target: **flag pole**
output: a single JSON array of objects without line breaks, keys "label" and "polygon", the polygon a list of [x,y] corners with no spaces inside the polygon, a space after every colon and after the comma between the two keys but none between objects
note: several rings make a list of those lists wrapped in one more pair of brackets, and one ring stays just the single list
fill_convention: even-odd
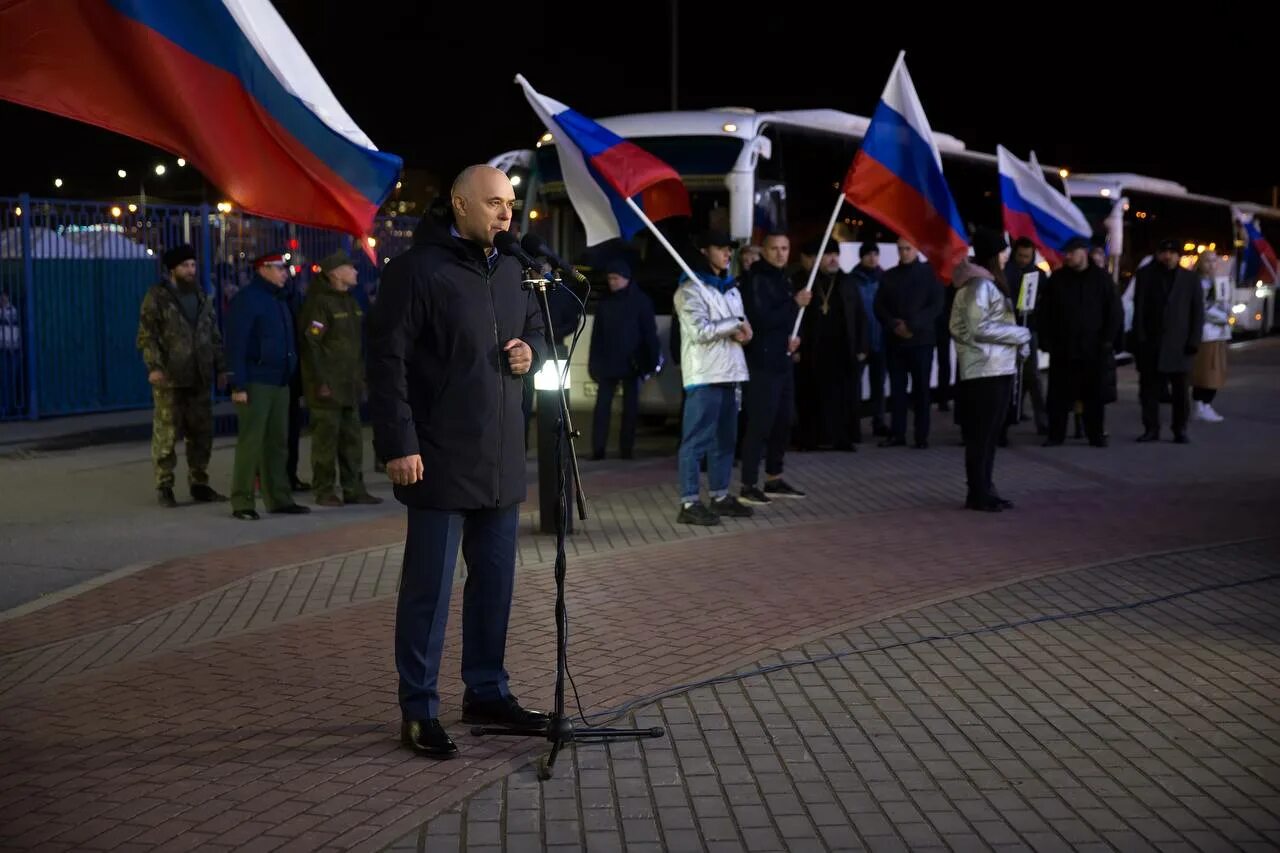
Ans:
[{"label": "flag pole", "polygon": [[[837,219],[845,199],[843,189],[838,196],[823,237],[819,245],[819,252],[810,271],[807,283],[804,290],[808,292],[812,290],[820,263],[821,258],[827,242],[831,237]],[[801,323],[806,309],[802,306],[798,313],[791,336],[798,337]]]},{"label": "flag pole", "polygon": [[685,275],[692,281],[702,281],[692,270],[687,262],[672,246],[666,238],[631,197],[626,196],[624,200],[676,262]]}]

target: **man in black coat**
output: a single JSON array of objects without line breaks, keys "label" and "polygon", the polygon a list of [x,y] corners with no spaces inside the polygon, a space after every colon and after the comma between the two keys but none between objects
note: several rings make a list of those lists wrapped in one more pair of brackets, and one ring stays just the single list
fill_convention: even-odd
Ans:
[{"label": "man in black coat", "polygon": [[906,240],[898,239],[899,264],[885,273],[876,298],[875,312],[885,331],[886,350],[890,376],[892,414],[890,436],[880,443],[882,447],[905,446],[909,377],[911,382],[910,399],[913,412],[914,446],[919,449],[927,448],[930,425],[930,377],[936,338],[936,321],[944,306],[943,288],[928,263],[921,259],[916,248]]},{"label": "man in black coat", "polygon": [[[785,234],[770,234],[764,239],[762,257],[751,266],[741,287],[745,313],[754,333],[745,350],[750,377],[744,392],[746,423],[742,451],[740,501],[750,504],[769,504],[773,498],[802,498],[806,494],[783,480],[783,459],[789,440],[795,405],[794,354],[801,341],[792,335],[799,307],[809,305],[813,294],[809,291],[794,291],[786,269],[790,255],[790,240]],[[765,484],[763,490],[757,485],[762,454],[765,459]]]},{"label": "man in black coat", "polygon": [[593,460],[605,459],[614,395],[620,383],[622,387],[623,406],[620,441],[620,454],[623,459],[633,458],[642,377],[654,371],[660,356],[654,307],[648,295],[631,283],[632,271],[625,260],[617,259],[606,265],[608,292],[602,296],[596,308],[589,352],[589,372],[598,389],[593,421]]},{"label": "man in black coat", "polygon": [[1204,318],[1204,302],[1199,280],[1194,273],[1181,267],[1179,248],[1175,241],[1165,240],[1159,245],[1155,260],[1138,271],[1135,279],[1132,351],[1140,374],[1140,394],[1144,431],[1137,441],[1150,442],[1158,440],[1160,427],[1159,405],[1161,388],[1167,382],[1171,389],[1173,410],[1172,429],[1175,443],[1188,444],[1186,431],[1189,411],[1188,388],[1188,373],[1200,343]]},{"label": "man in black coat", "polygon": [[1107,273],[1090,262],[1088,240],[1073,237],[1063,248],[1064,266],[1052,275],[1037,300],[1035,315],[1040,346],[1050,354],[1048,405],[1050,433],[1044,446],[1058,446],[1065,442],[1068,415],[1077,400],[1082,401],[1085,430],[1090,444],[1096,447],[1106,447],[1104,405],[1113,397],[1114,371],[1114,342],[1117,330],[1123,322],[1123,310],[1113,282]]},{"label": "man in black coat", "polygon": [[533,293],[523,291],[520,264],[492,249],[495,235],[509,228],[514,201],[513,187],[501,170],[474,165],[461,172],[451,189],[449,214],[424,217],[415,234],[415,246],[386,265],[369,329],[368,382],[376,454],[384,460],[398,500],[408,507],[408,527],[397,609],[395,646],[404,743],[416,753],[450,759],[458,750],[439,722],[437,682],[455,564],[460,543],[468,570],[463,603],[463,722],[480,724],[537,725],[547,717],[522,709],[510,692],[503,662],[513,592],[519,505],[526,493],[521,407],[523,376],[538,366],[544,326]]},{"label": "man in black coat", "polygon": [[[1048,437],[1049,427],[1046,406],[1040,375],[1039,358],[1040,347],[1036,311],[1033,309],[1019,312],[1019,319],[1032,330],[1028,356],[1024,359],[1017,387],[1023,396],[1030,395],[1033,418],[1037,434]],[[1016,294],[1020,292],[1024,278],[1030,275],[1037,284],[1037,303],[1043,299],[1049,277],[1035,265],[1036,247],[1030,239],[1023,237],[1014,241],[1010,258],[1005,268],[1005,278],[1011,293]],[[1021,410],[1021,400],[1012,400],[1011,405],[1015,411]]]}]

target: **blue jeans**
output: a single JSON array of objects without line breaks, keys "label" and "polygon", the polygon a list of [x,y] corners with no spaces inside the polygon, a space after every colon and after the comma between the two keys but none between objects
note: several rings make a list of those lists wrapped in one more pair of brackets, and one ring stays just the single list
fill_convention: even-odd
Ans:
[{"label": "blue jeans", "polygon": [[395,655],[399,678],[399,699],[404,719],[432,719],[439,716],[438,677],[459,543],[467,566],[463,608],[462,678],[467,690],[464,700],[489,701],[508,696],[508,675],[504,668],[505,643],[513,593],[519,504],[503,508],[461,511],[409,509],[403,568],[398,596],[395,631]]},{"label": "blue jeans", "polygon": [[700,499],[700,462],[705,455],[708,460],[708,481],[710,498],[717,499],[727,495],[732,471],[737,429],[737,408],[736,385],[707,385],[688,389],[684,411],[682,444],[679,449],[679,475],[682,503],[695,502]]}]

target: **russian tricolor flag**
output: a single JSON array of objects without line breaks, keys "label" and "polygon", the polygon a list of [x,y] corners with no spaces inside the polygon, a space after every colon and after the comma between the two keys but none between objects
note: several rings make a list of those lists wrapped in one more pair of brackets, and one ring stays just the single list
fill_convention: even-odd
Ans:
[{"label": "russian tricolor flag", "polygon": [[1274,249],[1262,233],[1256,222],[1243,218],[1242,223],[1247,239],[1243,279],[1246,283],[1251,280],[1274,285],[1277,281],[1277,272],[1280,268],[1280,262]]},{"label": "russian tricolor flag", "polygon": [[905,65],[904,54],[899,55],[861,146],[844,181],[843,191],[848,202],[878,219],[924,253],[942,280],[949,282],[953,268],[969,253],[965,229],[943,174],[941,158],[931,130]]},{"label": "russian tricolor flag", "polygon": [[1053,268],[1061,266],[1061,251],[1066,242],[1074,237],[1090,238],[1091,228],[1086,217],[1070,199],[1053,188],[1043,177],[1043,172],[1020,160],[1002,146],[997,146],[997,154],[1004,227],[1012,239],[1029,238],[1040,253]]},{"label": "russian tricolor flag", "polygon": [[514,78],[522,87],[530,105],[553,137],[569,199],[586,229],[586,245],[591,246],[620,237],[629,238],[646,226],[624,201],[631,197],[652,222],[674,216],[689,216],[691,211],[687,191],[675,170],[661,160],[558,101],[538,93],[521,74]]},{"label": "russian tricolor flag", "polygon": [[398,177],[401,158],[378,151],[339,103],[269,0],[19,0],[0,4],[0,98],[93,124],[142,140],[186,158],[244,210],[262,215],[364,235]]}]

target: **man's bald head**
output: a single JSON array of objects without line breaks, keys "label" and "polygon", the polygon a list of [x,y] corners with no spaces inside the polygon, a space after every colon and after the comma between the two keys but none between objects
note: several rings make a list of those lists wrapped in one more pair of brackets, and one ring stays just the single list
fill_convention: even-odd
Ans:
[{"label": "man's bald head", "polygon": [[478,243],[487,248],[492,246],[495,234],[509,228],[515,201],[514,189],[505,173],[491,166],[480,164],[467,167],[455,179],[450,192],[456,226],[460,236]]}]

